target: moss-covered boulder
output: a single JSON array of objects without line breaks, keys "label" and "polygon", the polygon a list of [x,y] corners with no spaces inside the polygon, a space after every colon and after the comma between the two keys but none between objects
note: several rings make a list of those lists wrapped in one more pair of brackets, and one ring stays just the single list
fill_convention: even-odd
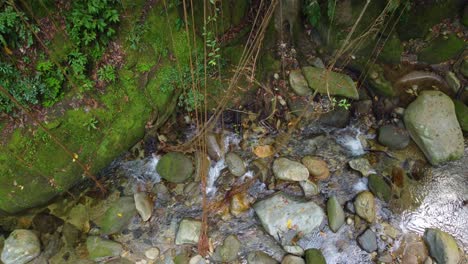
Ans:
[{"label": "moss-covered boulder", "polygon": [[95,236],[88,237],[86,242],[86,246],[90,259],[97,261],[112,257],[116,257],[120,255],[123,250],[122,245],[118,243],[111,240],[105,239]]},{"label": "moss-covered boulder", "polygon": [[359,95],[357,91],[356,85],[352,79],[347,75],[331,71],[325,69],[307,66],[302,68],[305,77],[310,87],[320,93],[323,94],[337,95],[347,97],[353,99],[359,99]]},{"label": "moss-covered boulder", "polygon": [[181,153],[175,152],[171,152],[164,155],[159,161],[156,167],[158,174],[164,179],[170,182],[177,183],[181,183],[192,177],[194,170],[193,163],[191,158]]},{"label": "moss-covered boulder", "polygon": [[451,59],[461,53],[465,48],[465,44],[463,40],[459,38],[454,34],[451,34],[447,36],[440,36],[434,40],[418,54],[418,57],[421,61],[432,64],[440,63]]},{"label": "moss-covered boulder", "polygon": [[462,102],[458,100],[454,100],[455,110],[458,121],[462,130],[466,132],[468,132],[468,106],[467,106]]},{"label": "moss-covered boulder", "polygon": [[305,252],[305,258],[306,264],[326,264],[326,261],[322,253],[319,249],[307,249]]},{"label": "moss-covered boulder", "polygon": [[136,215],[137,211],[136,210],[135,203],[133,197],[122,197],[109,207],[100,221],[99,225],[103,234],[112,234],[120,232],[124,228],[129,224],[131,218]]}]

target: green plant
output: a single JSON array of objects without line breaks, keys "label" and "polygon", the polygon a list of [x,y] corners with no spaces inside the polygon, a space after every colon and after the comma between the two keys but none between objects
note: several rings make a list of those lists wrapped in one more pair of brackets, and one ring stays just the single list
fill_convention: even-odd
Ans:
[{"label": "green plant", "polygon": [[148,63],[141,63],[137,65],[137,68],[136,66],[138,72],[142,73],[149,72],[153,66],[152,64]]},{"label": "green plant", "polygon": [[175,22],[175,26],[177,31],[180,31],[184,26],[185,25],[184,20],[180,19],[182,18],[177,18]]},{"label": "green plant", "polygon": [[184,108],[187,112],[191,112],[200,106],[201,104],[204,100],[204,95],[198,91],[190,89],[189,89],[180,95],[180,96],[178,100],[178,104],[179,106]]},{"label": "green plant", "polygon": [[133,26],[131,31],[127,37],[126,36],[126,41],[129,42],[131,50],[140,50],[140,42],[142,37],[148,30],[148,25],[139,23],[134,26]]},{"label": "green plant", "polygon": [[98,69],[97,73],[99,80],[107,82],[114,82],[116,78],[115,73],[115,69],[113,65],[107,64],[109,65],[104,65],[104,66]]},{"label": "green plant", "polygon": [[[24,22],[29,20],[24,13],[15,11],[13,7],[8,3],[3,3],[0,9],[0,42],[4,47],[7,52],[11,52],[8,47],[16,48],[22,46],[30,47],[33,43],[33,32],[30,31]],[[34,31],[38,31],[38,28],[33,25],[31,26]]]},{"label": "green plant", "polygon": [[43,92],[42,97],[42,104],[47,107],[51,106],[57,102],[61,93],[62,85],[64,81],[64,76],[60,69],[58,69],[56,65],[51,62],[52,61],[46,60],[48,61],[41,61],[37,63],[36,68],[46,88]]},{"label": "green plant", "polygon": [[99,123],[97,119],[94,117],[92,117],[90,118],[84,122],[82,126],[87,128],[88,131],[91,131],[91,129],[96,130],[97,130],[97,124]]},{"label": "green plant", "polygon": [[320,6],[317,0],[306,0],[304,4],[304,14],[306,17],[309,23],[314,26],[317,26],[320,21],[321,17],[321,11]]},{"label": "green plant", "polygon": [[84,74],[86,70],[86,66],[88,62],[86,55],[77,50],[75,50],[68,55],[68,63],[72,70],[75,75],[80,76],[84,75]]},{"label": "green plant", "polygon": [[342,99],[338,102],[338,106],[343,108],[347,110],[349,110],[350,106],[351,106],[350,101],[349,103],[347,99]]}]

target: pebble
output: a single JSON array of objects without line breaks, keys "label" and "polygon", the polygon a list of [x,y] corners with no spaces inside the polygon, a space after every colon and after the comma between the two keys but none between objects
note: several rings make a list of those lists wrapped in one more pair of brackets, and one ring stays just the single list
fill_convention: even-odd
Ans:
[{"label": "pebble", "polygon": [[145,256],[149,259],[154,260],[158,258],[160,253],[160,252],[159,248],[155,247],[148,249],[145,251]]}]

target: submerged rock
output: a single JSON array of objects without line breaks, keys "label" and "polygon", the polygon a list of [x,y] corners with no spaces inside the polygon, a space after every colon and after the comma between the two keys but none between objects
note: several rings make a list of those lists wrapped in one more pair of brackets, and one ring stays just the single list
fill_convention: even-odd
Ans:
[{"label": "submerged rock", "polygon": [[326,264],[326,261],[322,253],[319,249],[307,249],[305,252],[305,256],[306,264]]},{"label": "submerged rock", "polygon": [[175,152],[169,152],[162,157],[157,164],[156,169],[159,175],[164,179],[170,182],[175,183],[181,183],[185,181],[191,177],[194,171],[192,160],[187,156],[181,153]]},{"label": "submerged rock", "polygon": [[378,142],[384,146],[385,146],[391,149],[403,149],[407,147],[410,141],[410,137],[408,133],[405,129],[397,127],[393,125],[385,125],[381,127],[380,126],[378,133]]},{"label": "submerged rock", "polygon": [[324,180],[328,178],[330,175],[329,169],[327,163],[321,159],[312,157],[313,156],[304,156],[301,161],[307,169],[314,179],[320,180]]},{"label": "submerged rock", "polygon": [[349,161],[349,163],[348,163],[352,169],[358,171],[365,177],[369,176],[370,174],[375,173],[374,169],[371,166],[368,160],[364,158],[359,158]]},{"label": "submerged rock", "polygon": [[290,160],[286,158],[279,158],[274,161],[272,169],[275,176],[278,179],[290,181],[303,181],[309,178],[309,171],[305,166],[298,162]]},{"label": "submerged rock", "polygon": [[347,75],[331,71],[324,69],[313,67],[303,67],[302,70],[309,85],[313,89],[317,91],[322,94],[338,95],[346,97],[353,99],[359,99],[359,95],[357,91],[356,85],[352,79]]},{"label": "submerged rock", "polygon": [[460,255],[457,243],[453,237],[447,233],[442,231],[438,229],[426,229],[424,235],[424,239],[429,249],[430,254],[438,263],[443,264],[457,264],[460,259]]},{"label": "submerged rock", "polygon": [[90,259],[97,261],[103,260],[107,258],[119,256],[122,253],[123,249],[122,245],[118,243],[111,240],[101,238],[97,236],[91,236],[87,238],[86,245]]},{"label": "submerged rock", "polygon": [[233,175],[238,177],[243,176],[246,172],[246,167],[244,162],[240,156],[235,153],[231,152],[230,151],[227,155],[226,153],[225,161],[229,170]]},{"label": "submerged rock", "polygon": [[300,233],[303,235],[310,233],[322,223],[324,216],[323,210],[314,202],[303,202],[294,200],[280,192],[264,200],[258,202],[253,206],[263,226],[268,233],[276,239],[284,238],[284,237],[287,232]]},{"label": "submerged rock", "polygon": [[290,72],[289,79],[290,85],[293,90],[297,95],[302,96],[310,95],[312,93],[306,80],[300,69],[296,69],[298,70],[293,70]]},{"label": "submerged rock", "polygon": [[382,177],[375,174],[373,174],[369,176],[368,182],[368,186],[371,192],[377,197],[382,200],[388,203],[391,198],[392,191],[390,185],[388,185],[386,181]]},{"label": "submerged rock", "polygon": [[286,255],[283,259],[281,263],[282,264],[305,264],[305,260],[302,258],[297,256],[291,255]]},{"label": "submerged rock", "polygon": [[332,196],[327,202],[327,213],[329,226],[332,231],[336,233],[344,223],[345,221],[345,216],[344,211],[340,204],[335,196]]},{"label": "submerged rock", "polygon": [[103,234],[112,234],[120,232],[123,228],[127,226],[131,219],[137,212],[135,206],[134,199],[131,197],[122,197],[116,202],[108,209],[103,217],[100,222],[100,226]]},{"label": "submerged rock", "polygon": [[373,222],[375,218],[375,202],[374,197],[372,193],[368,191],[363,191],[358,194],[354,202],[354,205],[356,213],[362,218],[369,222]]},{"label": "submerged rock", "polygon": [[179,227],[176,237],[175,241],[176,245],[189,244],[198,244],[201,228],[201,221],[186,218],[181,221]]},{"label": "submerged rock", "polygon": [[3,249],[1,256],[1,261],[5,264],[23,264],[27,263],[38,256],[41,252],[40,247],[40,242],[36,234],[29,230],[22,229],[18,229],[13,231],[5,241]]},{"label": "submerged rock", "polygon": [[134,198],[136,210],[137,210],[143,221],[145,221],[149,220],[152,215],[153,207],[153,203],[145,192],[139,192],[134,194]]},{"label": "submerged rock", "polygon": [[234,262],[237,258],[239,252],[241,248],[241,243],[237,238],[235,235],[230,235],[224,240],[223,244],[217,247],[214,253],[213,258],[216,262],[230,263]]},{"label": "submerged rock", "polygon": [[318,186],[313,182],[309,180],[304,180],[306,181],[300,181],[299,184],[301,187],[303,191],[305,199],[306,198],[310,198],[318,194],[319,194],[320,190]]},{"label": "submerged rock", "polygon": [[256,252],[250,252],[247,257],[247,263],[250,264],[277,264],[278,262],[267,254],[263,252],[259,251],[254,251]]},{"label": "submerged rock", "polygon": [[304,249],[301,247],[297,245],[294,246],[290,245],[285,245],[287,246],[283,246],[283,248],[287,253],[298,256],[303,256],[304,254]]},{"label": "submerged rock", "polygon": [[357,238],[358,243],[362,249],[369,253],[373,252],[377,250],[377,241],[375,233],[372,230],[368,229]]},{"label": "submerged rock", "polygon": [[455,108],[451,99],[440,91],[423,91],[419,97],[412,103],[408,107],[405,112],[404,118],[405,124],[412,138],[424,153],[431,164],[435,165],[449,161],[458,159],[463,156],[464,150],[464,142],[462,132],[455,113]]}]

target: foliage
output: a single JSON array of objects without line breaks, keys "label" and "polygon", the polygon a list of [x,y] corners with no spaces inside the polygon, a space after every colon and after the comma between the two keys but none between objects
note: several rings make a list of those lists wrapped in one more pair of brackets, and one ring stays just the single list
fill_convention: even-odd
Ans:
[{"label": "foliage", "polygon": [[335,107],[337,105],[342,108],[347,109],[345,110],[349,110],[349,109],[351,105],[351,104],[348,100],[348,99],[343,98],[338,101],[333,97],[331,100],[332,106]]},{"label": "foliage", "polygon": [[87,57],[84,54],[77,50],[75,50],[68,55],[68,63],[71,68],[73,72],[76,76],[83,76],[84,78],[84,74],[86,70],[86,66],[88,61]]},{"label": "foliage", "polygon": [[128,36],[126,37],[126,41],[130,44],[130,48],[133,50],[140,50],[140,42],[143,35],[148,31],[148,27],[146,24],[142,24],[138,23],[132,27],[132,29]]},{"label": "foliage", "polygon": [[[0,10],[0,42],[8,51],[8,47],[17,48],[21,46],[30,47],[33,43],[33,33],[27,27],[24,22],[29,20],[24,14],[25,13],[15,11],[13,7],[4,3]],[[32,29],[36,31],[39,29],[32,25]]]},{"label": "foliage", "polygon": [[88,131],[91,131],[91,129],[96,130],[97,128],[97,124],[99,123],[97,119],[94,117],[92,117],[85,121],[82,126],[86,128],[87,128]]},{"label": "foliage", "polygon": [[319,4],[317,0],[306,0],[304,6],[304,14],[306,17],[309,23],[314,26],[317,26],[320,21],[321,17],[321,10]]},{"label": "foliage", "polygon": [[201,104],[204,100],[204,94],[196,90],[190,89],[189,89],[182,93],[178,99],[178,106],[183,107],[187,112],[191,112],[201,105]]},{"label": "foliage", "polygon": [[208,16],[207,22],[206,23],[203,27],[203,32],[202,34],[205,38],[205,43],[208,49],[208,65],[211,66],[217,66],[220,59],[220,50],[219,45],[214,32],[208,29],[209,26],[215,26],[217,19],[219,11],[219,8],[216,7],[214,1],[210,1],[211,3],[214,7],[214,15],[212,16]]},{"label": "foliage", "polygon": [[137,65],[137,71],[141,73],[149,72],[153,66],[152,64],[148,63],[141,63]]},{"label": "foliage", "polygon": [[46,88],[43,92],[42,97],[42,104],[47,107],[51,106],[57,102],[61,93],[61,90],[64,79],[64,76],[61,70],[54,64],[48,60],[46,61],[41,61],[37,63],[36,68]]},{"label": "foliage", "polygon": [[109,65],[109,64],[98,69],[97,75],[98,75],[99,80],[107,82],[114,82],[116,78],[115,73],[115,69],[113,65]]}]

